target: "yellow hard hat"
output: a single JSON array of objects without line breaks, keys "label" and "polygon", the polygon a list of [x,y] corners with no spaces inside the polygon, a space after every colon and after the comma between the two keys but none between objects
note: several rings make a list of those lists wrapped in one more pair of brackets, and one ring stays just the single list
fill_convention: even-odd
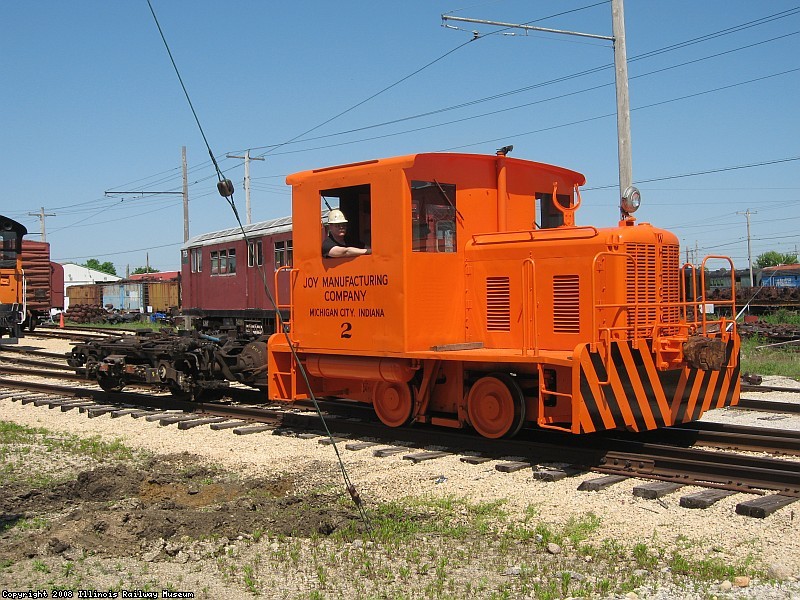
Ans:
[{"label": "yellow hard hat", "polygon": [[348,223],[343,212],[337,209],[333,209],[329,211],[328,220],[328,224],[344,224]]}]

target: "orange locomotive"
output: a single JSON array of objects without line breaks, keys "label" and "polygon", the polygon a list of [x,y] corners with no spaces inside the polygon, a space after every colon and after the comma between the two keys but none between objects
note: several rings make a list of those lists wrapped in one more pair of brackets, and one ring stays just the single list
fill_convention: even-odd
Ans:
[{"label": "orange locomotive", "polygon": [[22,336],[22,328],[27,313],[26,300],[26,283],[22,266],[22,241],[28,230],[21,224],[7,217],[0,216],[0,339],[6,334],[12,341]]},{"label": "orange locomotive", "polygon": [[[612,429],[647,430],[697,419],[708,409],[737,404],[739,396],[739,341],[735,322],[706,318],[700,282],[684,290],[688,278],[679,264],[679,245],[675,234],[634,220],[629,207],[616,227],[599,228],[574,224],[584,176],[564,168],[499,155],[419,154],[302,172],[286,178],[293,187],[294,266],[279,269],[275,279],[289,279],[289,292],[278,299],[279,308],[291,310],[291,320],[268,343],[269,398],[292,401],[317,396],[349,398],[372,404],[381,421],[392,428],[416,421],[454,427],[470,426],[488,439],[514,435],[525,425],[581,433]],[[325,206],[339,205],[330,224],[346,221],[347,240],[340,245],[357,247],[358,239],[372,252],[323,259],[321,244]],[[296,359],[306,368],[307,380],[298,370]]]}]

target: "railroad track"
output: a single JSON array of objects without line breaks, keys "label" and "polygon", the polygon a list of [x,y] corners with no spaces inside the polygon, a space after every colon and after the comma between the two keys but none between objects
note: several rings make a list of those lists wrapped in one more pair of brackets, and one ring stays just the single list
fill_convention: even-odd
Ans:
[{"label": "railroad track", "polygon": [[[66,354],[40,350],[10,346],[0,346],[0,360],[10,365],[27,365],[33,367],[39,367],[44,370],[39,376],[58,377],[58,375],[45,371],[65,371],[73,369],[66,365]],[[800,414],[800,402],[780,401],[743,397],[734,409],[752,410],[776,413],[795,414]],[[759,386],[743,385],[742,390],[762,392],[777,391],[795,393],[800,399],[800,388],[793,388],[769,386]],[[36,376],[36,372],[32,371],[28,372],[19,367],[17,374]],[[33,358],[11,358],[15,355],[23,355],[27,357],[37,357],[48,360],[37,361]],[[70,379],[79,380],[83,377],[75,377]]]},{"label": "railroad track", "polygon": [[[647,436],[620,438],[609,436],[584,436],[577,448],[574,436],[545,431],[525,431],[517,439],[488,442],[462,432],[429,428],[424,426],[389,430],[377,423],[368,407],[352,403],[337,403],[336,414],[326,414],[330,432],[351,448],[361,449],[383,443],[390,446],[375,449],[376,456],[404,453],[403,457],[416,462],[435,459],[456,453],[465,462],[481,463],[494,460],[498,470],[511,472],[531,468],[535,477],[557,479],[573,474],[595,471],[606,476],[586,483],[588,489],[600,489],[631,477],[654,480],[652,484],[637,486],[646,497],[673,492],[686,485],[708,488],[706,495],[686,499],[689,507],[695,502],[710,503],[735,492],[744,492],[764,497],[740,503],[742,514],[765,516],[800,497],[800,462],[777,458],[750,456],[723,451],[710,451],[697,447],[702,443],[718,447],[740,447],[747,434],[747,448],[795,455],[799,454],[797,433],[764,429],[741,428],[737,430],[711,424],[695,428],[676,428],[652,433],[684,436],[684,447],[649,440]],[[177,424],[180,430],[207,424],[214,429],[232,428],[238,434],[265,432],[290,433],[308,437],[319,437],[320,423],[317,413],[310,410],[300,411],[283,405],[266,407],[246,406],[230,403],[194,403],[177,400],[169,396],[135,393],[109,394],[93,388],[71,388],[50,384],[0,380],[0,398],[18,398],[25,403],[85,411],[89,417],[103,414],[143,416],[164,425]],[[561,469],[537,467],[548,462],[562,465]],[[433,452],[424,449],[434,446],[446,448]],[[503,459],[514,455],[515,460]]]},{"label": "railroad track", "polygon": [[123,335],[130,334],[130,332],[123,332],[115,333],[115,330],[109,330],[109,333],[82,333],[78,330],[48,330],[42,331],[38,329],[35,332],[27,333],[23,339],[34,338],[50,339],[48,338],[65,339],[72,341],[79,342],[90,340],[104,339],[114,335]]}]

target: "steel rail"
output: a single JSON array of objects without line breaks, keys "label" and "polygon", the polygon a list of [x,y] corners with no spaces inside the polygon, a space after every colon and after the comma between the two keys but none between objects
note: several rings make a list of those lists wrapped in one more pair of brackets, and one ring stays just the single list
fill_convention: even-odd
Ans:
[{"label": "steel rail", "polygon": [[796,414],[800,414],[800,403],[754,399],[750,398],[740,398],[739,403],[735,406],[730,408],[748,410],[774,412]]},{"label": "steel rail", "polygon": [[[592,471],[668,481],[688,485],[721,488],[763,495],[763,490],[772,490],[784,495],[800,497],[800,462],[780,459],[748,456],[726,452],[716,452],[596,436],[580,436],[542,431],[527,431],[517,439],[489,442],[474,435],[425,426],[397,429],[387,429],[373,420],[336,418],[332,416],[328,421],[328,428],[337,436],[369,437],[387,443],[422,449],[434,445],[447,448],[449,452],[478,452],[483,456],[500,460],[514,455],[532,466],[543,463],[572,464]],[[320,431],[319,416],[311,412],[299,413],[289,409],[265,408],[195,402],[182,402],[169,397],[158,397],[130,393],[111,394],[94,390],[79,390],[75,394],[94,396],[99,401],[115,400],[120,403],[132,404],[144,398],[147,406],[161,405],[197,413],[242,418],[259,422],[268,417],[273,423],[303,431]],[[30,382],[0,381],[0,385],[10,385],[27,389],[49,390],[53,393],[64,393],[64,387]]]}]

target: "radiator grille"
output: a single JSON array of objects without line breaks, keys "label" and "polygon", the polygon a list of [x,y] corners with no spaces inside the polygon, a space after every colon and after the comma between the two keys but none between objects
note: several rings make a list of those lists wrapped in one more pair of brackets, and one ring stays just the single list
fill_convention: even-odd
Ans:
[{"label": "radiator grille", "polygon": [[[663,245],[662,252],[663,259],[661,271],[663,292],[662,303],[661,318],[664,323],[677,323],[680,319],[680,308],[678,304],[681,295],[680,286],[680,271],[679,267],[680,251],[678,245]],[[672,328],[664,332],[669,335],[678,333],[678,328]]]},{"label": "radiator grille", "polygon": [[558,333],[580,333],[580,310],[579,275],[556,275],[553,279],[553,332]]},{"label": "radiator grille", "polygon": [[679,248],[675,245],[658,246],[654,244],[628,243],[625,250],[634,260],[628,261],[627,272],[627,302],[629,306],[628,323],[631,337],[648,336],[652,330],[653,325],[675,323],[680,319],[680,312],[678,304],[680,293],[679,270]]},{"label": "radiator grille", "polygon": [[486,310],[488,331],[510,331],[510,284],[509,277],[487,277],[486,282],[486,290],[487,306]]}]

